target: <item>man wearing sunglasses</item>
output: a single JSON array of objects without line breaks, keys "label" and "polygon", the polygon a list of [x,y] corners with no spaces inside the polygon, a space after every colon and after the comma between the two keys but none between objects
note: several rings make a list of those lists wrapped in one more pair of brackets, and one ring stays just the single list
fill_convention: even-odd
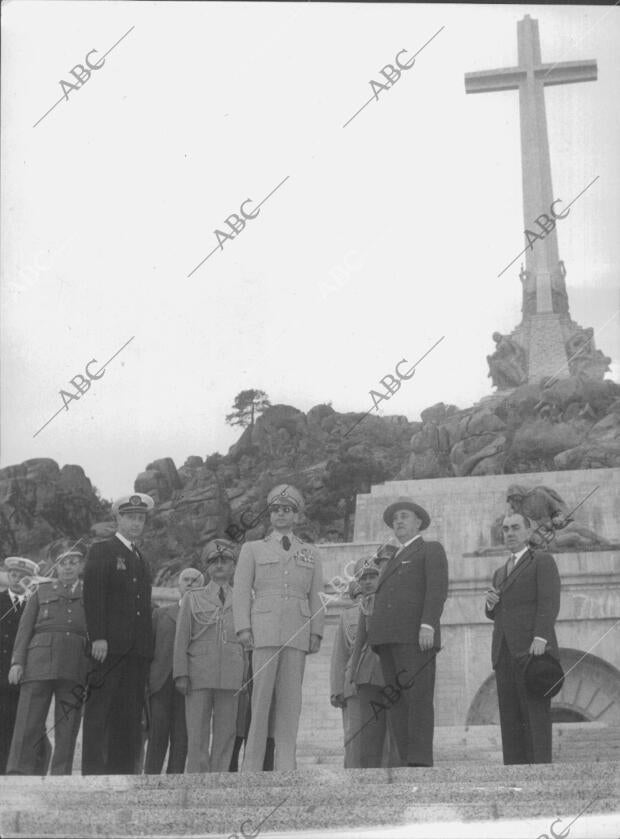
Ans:
[{"label": "man wearing sunglasses", "polygon": [[272,697],[275,702],[274,725],[275,752],[274,769],[278,771],[294,770],[296,766],[296,742],[302,698],[302,686],[306,654],[319,651],[325,614],[318,594],[324,589],[321,561],[316,551],[293,534],[293,529],[303,508],[303,496],[294,486],[280,485],[271,490],[267,498],[273,530],[264,540],[244,543],[239,557],[233,591],[233,613],[237,636],[246,649],[253,651],[253,684],[250,726],[242,771],[261,771],[263,767]]}]

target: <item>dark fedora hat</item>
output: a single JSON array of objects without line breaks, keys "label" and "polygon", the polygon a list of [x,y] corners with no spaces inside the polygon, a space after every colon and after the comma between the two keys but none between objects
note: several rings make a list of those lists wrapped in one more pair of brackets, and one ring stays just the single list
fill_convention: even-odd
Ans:
[{"label": "dark fedora hat", "polygon": [[420,530],[425,530],[429,525],[431,520],[429,515],[426,510],[407,497],[401,497],[388,506],[384,512],[383,517],[384,522],[390,527],[392,527],[393,517],[398,510],[405,509],[411,510],[421,521]]},{"label": "dark fedora hat", "polygon": [[560,663],[551,653],[544,653],[538,656],[529,655],[526,660],[524,668],[524,674],[525,684],[528,692],[537,697],[553,697],[562,690],[564,679],[564,673]]}]

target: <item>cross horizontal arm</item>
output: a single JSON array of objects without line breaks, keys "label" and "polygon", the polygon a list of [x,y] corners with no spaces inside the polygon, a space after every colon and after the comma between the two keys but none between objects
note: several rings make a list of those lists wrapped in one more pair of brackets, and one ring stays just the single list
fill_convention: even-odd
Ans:
[{"label": "cross horizontal arm", "polygon": [[542,81],[545,86],[578,82],[593,81],[597,81],[597,64],[596,60],[586,60],[584,61],[563,62],[556,64],[548,64],[542,65],[535,70],[535,75],[538,80]]},{"label": "cross horizontal arm", "polygon": [[485,71],[478,71],[465,74],[465,85],[466,93],[486,92],[518,89],[520,82],[524,79],[526,74],[524,70],[517,67]]}]

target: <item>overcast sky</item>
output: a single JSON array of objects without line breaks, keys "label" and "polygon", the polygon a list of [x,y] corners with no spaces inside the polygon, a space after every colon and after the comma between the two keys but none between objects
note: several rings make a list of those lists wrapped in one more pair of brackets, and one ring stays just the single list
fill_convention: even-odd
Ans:
[{"label": "overcast sky", "polygon": [[[106,498],[131,491],[135,477],[154,458],[171,456],[179,467],[189,455],[225,452],[240,434],[223,420],[239,390],[255,387],[302,410],[330,400],[337,411],[368,411],[369,391],[404,358],[413,363],[441,336],[445,337],[383,411],[418,419],[421,410],[440,400],[466,407],[492,391],[485,356],[493,351],[492,331],[510,332],[522,318],[519,261],[498,279],[498,274],[523,247],[518,93],[464,94],[464,73],[517,64],[516,24],[526,13],[539,20],[543,62],[597,59],[599,81],[546,88],[554,196],[568,203],[598,174],[599,179],[575,204],[557,230],[573,319],[595,329],[597,346],[613,359],[613,379],[620,378],[620,319],[610,320],[620,303],[620,9],[602,7],[110,2],[12,2],[3,4],[2,106],[2,467],[39,456],[80,465]],[[248,198],[247,213],[281,184],[243,231],[187,277],[218,243],[213,232]],[[404,49],[401,64],[440,30],[398,82],[345,124],[372,95],[370,81]],[[74,393],[70,378],[98,368],[132,337],[91,388],[35,437],[35,432],[63,405],[60,389]],[[131,29],[90,78],[32,127],[64,95],[59,80],[77,82],[69,72],[77,64],[94,63]]]}]

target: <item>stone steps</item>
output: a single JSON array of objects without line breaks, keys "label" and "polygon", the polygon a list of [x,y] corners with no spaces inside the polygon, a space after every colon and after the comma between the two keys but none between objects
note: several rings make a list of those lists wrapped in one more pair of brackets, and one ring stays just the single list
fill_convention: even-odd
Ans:
[{"label": "stone steps", "polygon": [[[434,736],[434,756],[436,766],[466,763],[502,764],[501,733],[498,725],[437,727]],[[553,725],[553,762],[569,762],[574,763],[596,760],[620,760],[620,728],[610,727],[603,723],[558,723]],[[297,756],[299,768],[315,765],[326,765],[343,766],[343,749],[341,745],[323,746],[307,741],[303,741],[298,744]]]},{"label": "stone steps", "polygon": [[239,831],[247,819],[254,827],[269,815],[265,831],[290,831],[298,829],[352,828],[440,821],[534,817],[576,812],[590,803],[588,813],[610,813],[618,809],[620,798],[620,776],[617,763],[600,761],[591,763],[509,767],[473,765],[424,769],[346,770],[320,766],[288,773],[223,774],[162,776],[110,776],[29,778],[10,776],[0,780],[0,831],[3,836],[69,837],[80,836],[161,836],[206,835]]}]

